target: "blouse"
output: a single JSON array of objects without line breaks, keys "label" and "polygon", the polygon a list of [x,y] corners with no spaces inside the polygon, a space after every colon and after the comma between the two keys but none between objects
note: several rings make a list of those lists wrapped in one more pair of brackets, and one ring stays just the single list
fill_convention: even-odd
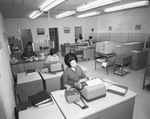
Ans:
[{"label": "blouse", "polygon": [[64,86],[66,84],[71,85],[69,86],[73,87],[75,82],[77,82],[81,79],[86,77],[82,69],[79,65],[77,65],[74,72],[71,68],[67,67],[64,72],[62,76],[62,83],[63,81],[62,85]]},{"label": "blouse", "polygon": [[49,64],[53,63],[60,62],[60,60],[58,56],[59,55],[54,54],[54,55],[51,56],[50,54],[46,59],[45,64]]}]

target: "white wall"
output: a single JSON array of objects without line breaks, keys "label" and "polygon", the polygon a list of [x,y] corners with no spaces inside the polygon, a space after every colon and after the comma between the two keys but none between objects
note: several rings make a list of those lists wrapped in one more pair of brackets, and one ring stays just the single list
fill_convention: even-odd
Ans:
[{"label": "white wall", "polygon": [[2,46],[2,48],[0,50],[0,119],[13,119],[14,117],[14,111],[15,103],[13,89],[13,79],[11,70],[9,60],[10,62],[10,58],[8,48],[8,43],[7,39],[5,42],[3,35],[3,33],[6,33],[5,28],[3,16],[2,15],[0,10],[0,42]]},{"label": "white wall", "polygon": [[[89,25],[91,25],[90,20],[89,18],[82,19],[70,18],[59,19],[51,18],[49,23],[49,21],[48,18],[38,18],[34,20],[31,20],[27,18],[21,19],[17,18],[19,19],[5,19],[6,27],[7,32],[9,36],[14,36],[18,39],[20,40],[21,38],[19,33],[19,29],[31,29],[32,32],[33,42],[38,42],[43,39],[45,39],[49,40],[49,28],[58,28],[59,40],[59,42],[60,44],[68,42],[73,43],[75,42],[75,34],[74,27],[77,26],[82,26],[82,31],[84,39],[86,37],[85,34],[85,33],[89,32],[92,26]],[[44,28],[45,30],[45,35],[37,35],[37,31],[35,30],[38,28]],[[64,27],[70,27],[70,33],[64,33]]]},{"label": "white wall", "polygon": [[[139,8],[127,10],[115,12],[106,14],[99,17],[98,30],[97,32],[150,32],[150,22],[149,24],[150,16],[150,7],[141,7],[143,8]],[[142,25],[142,29],[140,30],[135,30],[135,25]],[[108,26],[112,26],[112,31],[108,31]]]},{"label": "white wall", "polygon": [[[149,22],[150,16],[150,7],[141,7],[143,8],[139,8],[121,11],[109,13],[103,15],[92,17],[80,19],[78,19],[74,17],[68,17],[63,19],[59,19],[51,18],[49,23],[48,18],[38,18],[34,20],[31,20],[27,18],[21,19],[5,19],[6,26],[6,30],[9,36],[14,36],[18,39],[20,40],[21,38],[19,33],[19,29],[31,29],[34,43],[35,42],[39,42],[41,39],[45,39],[49,40],[49,34],[48,29],[51,28],[58,28],[59,36],[59,42],[60,44],[68,42],[73,43],[75,38],[74,33],[75,33],[74,28],[76,26],[82,26],[83,31],[82,31],[84,39],[88,39],[89,33],[111,32],[137,32],[150,32],[150,26]],[[45,30],[45,35],[37,35],[36,29],[38,28],[44,28]],[[64,27],[70,27],[70,31],[72,31],[68,34],[64,33]],[[135,25],[142,25],[142,29],[140,30],[135,30]],[[112,31],[108,31],[108,26],[112,26]],[[94,31],[90,31],[93,27]]]}]

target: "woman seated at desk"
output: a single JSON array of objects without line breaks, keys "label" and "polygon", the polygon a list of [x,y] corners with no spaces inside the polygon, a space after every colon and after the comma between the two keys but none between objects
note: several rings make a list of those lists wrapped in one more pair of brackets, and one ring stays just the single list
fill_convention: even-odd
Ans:
[{"label": "woman seated at desk", "polygon": [[81,67],[78,65],[77,64],[78,60],[76,55],[73,53],[68,53],[65,57],[64,59],[65,63],[68,67],[65,69],[63,74],[61,78],[61,88],[63,89],[64,87],[68,89],[72,87],[80,85],[78,83],[80,79],[82,79],[86,78],[86,76],[83,71]]},{"label": "woman seated at desk", "polygon": [[33,50],[32,46],[32,42],[28,42],[24,51],[22,55],[21,56],[22,59],[27,59],[32,57],[36,57],[37,55]]},{"label": "woman seated at desk", "polygon": [[56,63],[60,63],[60,60],[57,54],[57,50],[55,48],[51,48],[50,51],[49,56],[46,58],[46,62],[45,60],[44,66],[49,66],[51,64]]}]

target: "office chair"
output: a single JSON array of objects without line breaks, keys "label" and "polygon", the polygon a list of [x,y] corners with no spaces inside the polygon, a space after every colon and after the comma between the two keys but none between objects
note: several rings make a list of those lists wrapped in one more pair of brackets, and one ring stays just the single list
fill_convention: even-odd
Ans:
[{"label": "office chair", "polygon": [[[146,65],[144,76],[143,85],[143,89],[145,89],[145,88],[149,90],[150,90],[150,65],[148,65],[147,67]],[[146,81],[147,78],[149,80],[149,84],[145,85]]]},{"label": "office chair", "polygon": [[60,90],[67,89],[67,87],[71,87],[70,86],[66,84],[64,86],[63,81],[63,74],[60,79]]},{"label": "office chair", "polygon": [[[114,66],[114,74],[118,74],[122,76],[126,73],[129,73],[131,68],[132,56],[127,54],[121,54],[123,55],[119,55],[115,57]],[[128,71],[124,71],[124,67],[128,67],[129,68]]]}]

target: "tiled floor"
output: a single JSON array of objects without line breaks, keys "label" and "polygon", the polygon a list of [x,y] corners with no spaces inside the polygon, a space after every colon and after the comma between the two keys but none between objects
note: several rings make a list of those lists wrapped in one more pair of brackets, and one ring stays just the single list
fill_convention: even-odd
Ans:
[{"label": "tiled floor", "polygon": [[79,61],[79,65],[80,64],[88,69],[87,72],[87,76],[94,77],[100,77],[104,79],[108,79],[113,81],[119,84],[125,85],[129,87],[129,89],[133,91],[139,95],[136,98],[135,104],[134,111],[133,119],[150,119],[150,91],[144,90],[142,88],[143,79],[144,75],[144,69],[137,71],[132,71],[131,69],[131,73],[129,73],[125,75],[122,77],[118,75],[114,75],[112,69],[109,70],[109,74],[107,76],[106,71],[106,70],[99,65],[97,65],[97,69],[95,71],[95,68],[94,61]]}]

